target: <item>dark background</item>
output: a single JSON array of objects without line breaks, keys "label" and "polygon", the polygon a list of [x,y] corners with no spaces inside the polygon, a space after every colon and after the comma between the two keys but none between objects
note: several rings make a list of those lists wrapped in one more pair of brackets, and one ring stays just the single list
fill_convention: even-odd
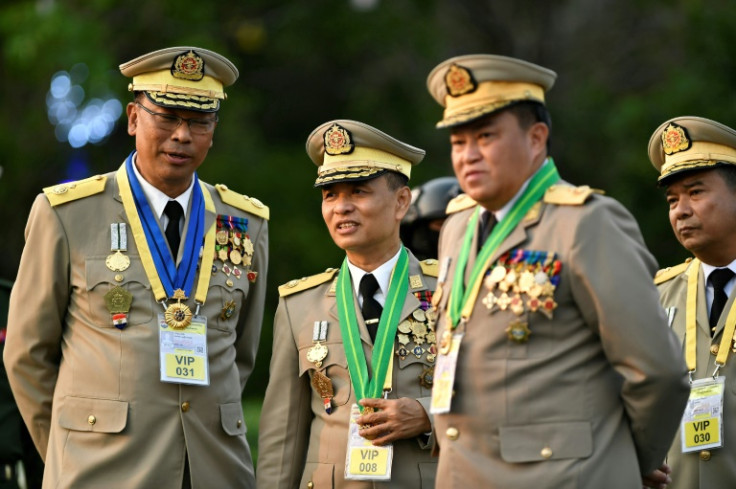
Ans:
[{"label": "dark background", "polygon": [[[404,141],[427,150],[427,157],[415,171],[412,185],[450,173],[448,133],[433,128],[442,111],[425,90],[426,76],[435,65],[450,56],[479,52],[515,56],[555,70],[560,76],[547,97],[553,120],[552,154],[564,178],[576,184],[589,184],[620,200],[637,217],[648,245],[663,266],[677,263],[687,256],[671,234],[662,191],[655,186],[657,174],[647,159],[647,143],[654,129],[666,119],[680,115],[701,115],[735,127],[734,103],[736,24],[732,1],[675,0],[667,2],[640,0],[497,1],[465,0],[341,0],[208,2],[191,0],[132,2],[105,0],[4,0],[0,10],[0,164],[5,169],[0,182],[0,278],[14,279],[23,245],[23,230],[33,198],[44,186],[115,170],[134,146],[126,132],[124,115],[106,142],[75,149],[56,138],[45,107],[52,74],[84,63],[89,74],[81,83],[87,97],[117,97],[124,105],[132,98],[117,65],[147,52],[174,45],[202,46],[224,54],[240,68],[240,79],[228,89],[213,147],[199,173],[202,178],[259,198],[271,208],[271,261],[268,297],[258,364],[245,396],[260,398],[267,382],[272,320],[277,301],[277,285],[339,265],[343,255],[332,243],[321,219],[319,192],[311,187],[317,171],[303,150],[307,135],[319,124],[335,117],[362,120]],[[89,232],[108,232],[106,223],[90,223]],[[44,243],[29,243],[41,255]]]}]

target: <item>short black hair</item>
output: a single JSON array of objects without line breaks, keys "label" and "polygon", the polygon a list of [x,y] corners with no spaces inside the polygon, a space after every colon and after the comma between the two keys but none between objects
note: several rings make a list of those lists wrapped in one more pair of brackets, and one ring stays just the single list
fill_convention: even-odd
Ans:
[{"label": "short black hair", "polygon": [[533,101],[521,101],[512,104],[503,109],[514,114],[518,120],[519,124],[522,129],[527,129],[536,123],[541,122],[548,126],[549,130],[546,146],[548,154],[551,148],[551,131],[552,127],[551,116],[545,105],[541,103]]},{"label": "short black hair", "polygon": [[736,193],[736,166],[729,164],[721,164],[713,168],[715,172],[716,170],[721,176],[724,181],[731,191],[732,193]]},{"label": "short black hair", "polygon": [[388,187],[391,191],[396,191],[402,187],[407,186],[409,180],[407,176],[403,174],[396,172],[392,171],[388,171],[382,176],[385,176]]}]

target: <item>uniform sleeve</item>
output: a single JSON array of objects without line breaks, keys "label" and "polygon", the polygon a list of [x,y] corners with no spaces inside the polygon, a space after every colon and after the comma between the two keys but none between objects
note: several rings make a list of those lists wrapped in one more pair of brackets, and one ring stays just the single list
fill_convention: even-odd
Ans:
[{"label": "uniform sleeve", "polygon": [[61,335],[70,293],[69,250],[64,228],[45,196],[39,195],[33,205],[25,232],[26,242],[10,301],[4,358],[14,396],[36,447],[44,460],[48,443],[53,393],[57,380],[61,355]]},{"label": "uniform sleeve", "polygon": [[258,273],[256,280],[252,285],[242,307],[243,312],[236,327],[238,338],[236,345],[236,361],[239,373],[241,393],[245,388],[246,382],[254,368],[255,359],[260,339],[266,294],[268,261],[269,261],[268,246],[268,222],[260,219],[260,225],[257,230],[257,234],[250,234],[254,249],[251,269]]},{"label": "uniform sleeve", "polygon": [[646,474],[660,466],[677,430],[689,392],[686,369],[676,337],[669,328],[652,278],[656,270],[656,262],[646,248],[635,220],[621,205],[610,199],[602,199],[598,203],[586,205],[581,211],[583,215],[575,231],[574,243],[569,260],[573,276],[573,294],[587,324],[599,334],[606,358],[623,379],[621,397],[630,425],[642,474]]},{"label": "uniform sleeve", "polygon": [[282,298],[277,309],[274,322],[273,348],[270,367],[270,377],[262,409],[259,430],[259,454],[256,474],[258,487],[273,489],[291,489],[298,487],[304,468],[310,433],[311,413],[311,391],[308,375],[299,376],[299,353],[292,330],[290,314],[286,305],[286,299]]}]

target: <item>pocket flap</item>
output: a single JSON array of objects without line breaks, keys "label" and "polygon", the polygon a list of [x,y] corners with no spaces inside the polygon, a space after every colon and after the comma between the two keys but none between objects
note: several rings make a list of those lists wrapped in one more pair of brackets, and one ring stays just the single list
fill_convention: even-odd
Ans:
[{"label": "pocket flap", "polygon": [[61,404],[59,411],[59,425],[69,430],[107,433],[120,433],[127,425],[128,402],[116,400],[73,397],[66,397]]},{"label": "pocket flap", "polygon": [[575,458],[586,458],[592,454],[592,430],[589,422],[564,422],[521,426],[501,427],[499,432],[501,453],[503,460],[509,462],[527,462]]},{"label": "pocket flap", "polygon": [[234,403],[220,404],[221,425],[226,434],[233,436],[246,434],[246,427],[241,403]]}]

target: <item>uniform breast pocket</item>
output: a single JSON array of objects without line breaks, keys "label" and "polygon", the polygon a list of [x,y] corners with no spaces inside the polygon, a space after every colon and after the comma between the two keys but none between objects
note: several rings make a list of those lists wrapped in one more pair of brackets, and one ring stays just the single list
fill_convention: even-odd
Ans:
[{"label": "uniform breast pocket", "polygon": [[221,271],[211,278],[206,303],[200,312],[208,317],[208,325],[215,329],[228,332],[234,332],[239,316],[243,313],[242,308],[248,293],[249,287],[249,282],[244,278],[237,279],[225,276]]},{"label": "uniform breast pocket", "polygon": [[[313,345],[302,347],[299,350],[299,360],[300,376],[308,374],[311,382],[314,378],[315,373],[319,371],[329,379],[333,392],[332,404],[336,406],[341,406],[346,404],[350,400],[352,388],[345,354],[341,343],[326,343],[322,345],[327,347],[328,352],[320,367],[306,358]],[[312,385],[312,390],[321,396],[313,384]]]},{"label": "uniform breast pocket", "polygon": [[111,318],[113,313],[126,312],[128,325],[144,324],[150,322],[154,313],[155,302],[148,279],[138,256],[127,255],[130,259],[130,264],[128,268],[122,271],[112,271],[105,264],[106,257],[91,257],[86,259],[85,268],[87,307],[83,304],[78,304],[80,310],[87,310],[92,322],[101,327],[113,327]]}]

